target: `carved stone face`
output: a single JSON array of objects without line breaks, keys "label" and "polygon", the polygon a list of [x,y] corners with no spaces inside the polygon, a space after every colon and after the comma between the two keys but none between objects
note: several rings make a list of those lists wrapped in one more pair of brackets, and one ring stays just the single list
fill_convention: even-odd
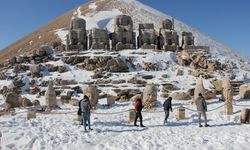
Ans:
[{"label": "carved stone face", "polygon": [[71,25],[71,29],[85,29],[86,27],[86,21],[83,19],[78,18],[73,20],[72,19]]},{"label": "carved stone face", "polygon": [[162,28],[165,29],[172,29],[173,24],[171,20],[167,19],[163,21],[162,22]]}]

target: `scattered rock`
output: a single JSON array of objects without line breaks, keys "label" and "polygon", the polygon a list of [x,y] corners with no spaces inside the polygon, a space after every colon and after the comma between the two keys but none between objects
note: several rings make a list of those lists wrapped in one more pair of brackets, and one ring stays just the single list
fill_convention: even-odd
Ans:
[{"label": "scattered rock", "polygon": [[175,73],[176,76],[183,76],[183,70],[177,69]]},{"label": "scattered rock", "polygon": [[168,78],[168,75],[166,74],[164,74],[163,73],[162,78]]},{"label": "scattered rock", "polygon": [[210,91],[206,90],[205,93],[204,98],[207,100],[212,99],[216,99],[217,97],[216,92],[214,91]]},{"label": "scattered rock", "polygon": [[38,100],[34,100],[33,102],[32,100],[32,105],[36,107],[40,107],[41,105],[40,106],[40,101]]},{"label": "scattered rock", "polygon": [[180,90],[181,89],[176,86],[170,83],[165,83],[167,84],[162,84],[162,88],[161,92],[165,93],[176,90]]},{"label": "scattered rock", "polygon": [[79,104],[79,100],[74,99],[70,99],[72,100],[69,100],[69,104],[73,106],[78,106]]},{"label": "scattered rock", "polygon": [[21,98],[19,101],[19,105],[22,107],[27,107],[32,106],[32,102],[27,98]]},{"label": "scattered rock", "polygon": [[142,78],[148,80],[149,79],[153,79],[155,77],[152,75],[143,75]]},{"label": "scattered rock", "polygon": [[245,85],[241,85],[240,88],[239,95],[241,99],[250,99],[250,85],[248,84],[243,84]]},{"label": "scattered rock", "polygon": [[112,84],[119,84],[126,83],[126,80],[114,80],[113,79]]},{"label": "scattered rock", "polygon": [[240,122],[243,123],[245,123],[250,124],[250,109],[243,109],[241,112],[240,118]]},{"label": "scattered rock", "polygon": [[190,95],[184,92],[175,92],[171,94],[171,97],[175,100],[190,100],[191,99]]},{"label": "scattered rock", "polygon": [[146,84],[147,82],[143,80],[137,79],[137,77],[134,77],[130,79],[129,78],[128,83],[137,84]]},{"label": "scattered rock", "polygon": [[222,80],[221,80],[214,79],[210,81],[213,86],[214,86],[214,91],[215,89],[216,94],[221,94],[223,89],[222,86]]},{"label": "scattered rock", "polygon": [[20,107],[19,103],[18,99],[19,101],[18,95],[15,93],[9,93],[6,95],[6,99],[5,102],[8,106],[10,108]]}]

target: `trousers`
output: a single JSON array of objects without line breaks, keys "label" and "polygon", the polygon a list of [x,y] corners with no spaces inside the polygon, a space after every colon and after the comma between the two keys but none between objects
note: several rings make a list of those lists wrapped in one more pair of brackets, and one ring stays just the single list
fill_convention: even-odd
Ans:
[{"label": "trousers", "polygon": [[86,130],[87,122],[90,130],[90,114],[88,113],[82,113],[82,119],[85,131]]},{"label": "trousers", "polygon": [[204,122],[206,126],[207,123],[207,121],[206,112],[204,111],[200,111],[202,112],[198,112],[198,122],[200,126],[201,124],[201,114],[204,118]]},{"label": "trousers", "polygon": [[167,120],[169,116],[169,111],[165,111],[165,115],[164,124],[167,123]]},{"label": "trousers", "polygon": [[140,125],[142,126],[143,125],[142,120],[142,116],[141,112],[137,111],[139,112],[136,112],[136,116],[134,121],[134,125],[138,124],[137,123],[138,117],[140,120]]}]

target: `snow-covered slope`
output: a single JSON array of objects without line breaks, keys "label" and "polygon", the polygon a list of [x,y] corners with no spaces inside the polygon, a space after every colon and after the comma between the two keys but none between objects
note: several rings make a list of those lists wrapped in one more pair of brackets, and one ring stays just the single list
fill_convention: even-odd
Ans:
[{"label": "snow-covered slope", "polygon": [[[164,113],[162,110],[162,105],[164,98],[160,96],[163,83],[171,83],[180,88],[180,91],[185,91],[193,87],[196,79],[194,76],[188,75],[189,68],[182,67],[176,64],[175,56],[173,52],[158,52],[151,50],[139,50],[123,50],[114,55],[113,52],[100,50],[94,51],[90,50],[86,51],[82,55],[87,57],[110,56],[125,58],[131,57],[135,66],[144,62],[158,63],[160,67],[159,71],[148,71],[138,68],[131,68],[129,73],[113,73],[108,79],[111,81],[103,86],[98,87],[103,93],[114,95],[114,87],[121,90],[128,89],[138,89],[143,91],[144,87],[139,87],[135,84],[127,82],[132,77],[144,75],[151,75],[155,78],[146,81],[158,85],[157,102],[158,106],[153,110],[143,112],[143,121],[147,128],[134,127],[132,123],[128,123],[128,109],[134,108],[131,102],[117,102],[111,107],[107,107],[107,98],[100,99],[96,109],[91,116],[91,125],[94,130],[88,133],[84,133],[84,129],[76,120],[78,107],[67,104],[58,104],[61,109],[57,110],[53,110],[50,114],[37,113],[37,117],[31,120],[27,120],[27,108],[15,108],[17,115],[13,116],[8,115],[0,116],[0,132],[2,135],[0,149],[13,150],[19,149],[24,150],[48,149],[49,150],[90,150],[94,149],[99,150],[121,150],[125,149],[132,150],[152,150],[179,149],[183,150],[198,149],[207,149],[211,150],[216,149],[247,149],[250,142],[250,137],[248,133],[250,126],[239,124],[239,111],[245,107],[238,106],[234,106],[235,115],[225,116],[223,112],[223,107],[224,103],[215,99],[208,101],[208,110],[216,109],[208,112],[209,128],[199,128],[197,124],[197,113],[186,108],[186,119],[177,122],[175,116],[177,107],[183,106],[195,110],[194,106],[190,104],[191,100],[185,101],[177,100],[173,100],[173,105],[174,111],[170,116],[167,126],[163,125]],[[84,82],[93,82],[97,79],[92,79],[93,71],[87,71],[80,69],[73,65],[66,64],[61,60],[51,61],[44,63],[59,66],[66,65],[69,71],[64,73],[43,71],[44,76],[36,80],[38,85],[41,81],[61,79],[75,80],[80,87],[84,90],[88,86]],[[41,96],[28,94],[29,82],[32,78],[28,76],[28,72],[21,72],[19,75],[23,77],[23,81],[27,84],[23,88],[22,96],[33,100],[38,99],[42,105],[45,105],[45,97]],[[11,86],[11,80],[0,80],[0,85]],[[211,89],[211,83],[205,79],[203,81],[205,89]],[[82,98],[84,94],[76,93],[71,97],[78,100]],[[182,69],[184,72],[183,76],[176,76],[175,70]],[[112,84],[113,80],[125,80],[126,82],[121,84]],[[242,101],[235,102],[241,105],[249,105],[249,101],[246,100]],[[0,94],[0,107],[4,102],[4,98]],[[61,95],[66,93],[68,89],[65,89]],[[13,73],[11,69],[5,73]],[[167,75],[167,78],[162,78],[163,75]],[[61,56],[64,54],[54,54]]]}]

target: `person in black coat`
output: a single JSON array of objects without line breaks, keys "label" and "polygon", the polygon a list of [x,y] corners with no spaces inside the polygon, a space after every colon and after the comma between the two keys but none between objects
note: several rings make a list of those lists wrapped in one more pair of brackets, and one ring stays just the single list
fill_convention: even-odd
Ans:
[{"label": "person in black coat", "polygon": [[167,120],[169,116],[169,109],[172,113],[173,112],[172,109],[172,97],[168,97],[165,101],[163,105],[163,106],[165,113],[165,117],[163,125],[165,125],[167,122]]},{"label": "person in black coat", "polygon": [[79,105],[78,113],[77,111],[78,118],[81,123],[81,125],[83,125],[82,114],[81,107],[81,103],[83,99],[82,98],[79,102],[78,107]]},{"label": "person in black coat", "polygon": [[142,101],[143,96],[142,93],[136,101],[135,106],[134,112],[135,110],[136,116],[134,122],[134,126],[138,126],[137,123],[138,117],[140,120],[140,127],[145,127],[142,122],[142,118],[143,120],[141,112],[143,108]]}]

